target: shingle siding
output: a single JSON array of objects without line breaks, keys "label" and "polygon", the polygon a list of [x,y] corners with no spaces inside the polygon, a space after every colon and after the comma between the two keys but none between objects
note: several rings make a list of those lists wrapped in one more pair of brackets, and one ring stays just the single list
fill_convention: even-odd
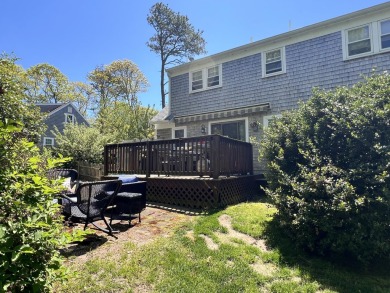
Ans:
[{"label": "shingle siding", "polygon": [[224,109],[234,108],[270,102],[272,112],[279,112],[297,107],[298,100],[305,101],[311,96],[313,86],[327,90],[342,85],[349,86],[361,80],[363,75],[368,75],[374,67],[379,72],[390,69],[390,53],[379,54],[345,61],[343,59],[341,31],[285,46],[286,58],[286,73],[269,77],[262,78],[261,53],[231,61],[222,64],[222,87],[189,94],[189,73],[171,77],[171,111],[174,116],[216,111]]},{"label": "shingle siding", "polygon": [[[42,135],[41,140],[42,145],[43,143],[43,138],[45,137],[49,137],[53,138],[56,136],[51,132],[55,130],[55,126],[62,134],[65,127],[65,115],[66,113],[75,115],[76,123],[79,124],[86,124],[87,126],[87,122],[83,116],[79,114],[79,112],[72,106],[68,105],[55,112],[54,112],[45,119],[45,123],[47,126],[47,128],[44,134]],[[72,107],[72,112],[68,112],[68,107]],[[56,145],[56,140],[55,143]]]}]

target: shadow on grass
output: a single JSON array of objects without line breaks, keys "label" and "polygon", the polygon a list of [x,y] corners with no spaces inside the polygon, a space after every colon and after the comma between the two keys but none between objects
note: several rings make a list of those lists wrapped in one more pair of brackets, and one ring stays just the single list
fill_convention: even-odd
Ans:
[{"label": "shadow on grass", "polygon": [[278,220],[276,216],[267,226],[265,233],[267,237],[267,246],[279,250],[281,263],[290,267],[298,267],[304,276],[308,276],[311,281],[315,281],[327,288],[340,292],[390,292],[390,260],[380,259],[370,266],[364,266],[356,261],[354,261],[346,256],[321,256],[308,253],[297,247],[278,224]]},{"label": "shadow on grass", "polygon": [[85,238],[85,239],[81,241],[75,242],[60,250],[61,255],[62,255],[68,258],[68,257],[75,256],[80,256],[97,248],[102,245],[108,241],[107,237],[95,234],[88,234]]}]

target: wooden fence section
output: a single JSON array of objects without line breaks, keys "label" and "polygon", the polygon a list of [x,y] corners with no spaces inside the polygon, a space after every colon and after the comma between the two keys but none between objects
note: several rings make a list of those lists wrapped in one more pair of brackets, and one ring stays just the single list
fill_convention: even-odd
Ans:
[{"label": "wooden fence section", "polygon": [[94,164],[86,162],[78,162],[77,170],[79,174],[79,179],[85,181],[100,181],[104,174],[104,165],[102,164]]},{"label": "wooden fence section", "polygon": [[131,143],[111,144],[105,146],[104,157],[104,171],[105,175],[112,174],[145,174],[148,178],[151,174],[164,175],[187,176],[209,176],[216,179],[220,176],[243,175],[253,174],[252,144],[232,139],[218,135],[209,135],[198,137]]}]

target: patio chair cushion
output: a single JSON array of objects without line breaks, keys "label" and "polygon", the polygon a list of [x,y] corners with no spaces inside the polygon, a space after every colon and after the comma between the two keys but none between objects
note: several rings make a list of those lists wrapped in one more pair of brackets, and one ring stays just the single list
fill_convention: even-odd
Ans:
[{"label": "patio chair cushion", "polygon": [[119,180],[123,181],[121,182],[124,183],[128,183],[137,182],[140,180],[135,176],[119,176],[118,179]]}]

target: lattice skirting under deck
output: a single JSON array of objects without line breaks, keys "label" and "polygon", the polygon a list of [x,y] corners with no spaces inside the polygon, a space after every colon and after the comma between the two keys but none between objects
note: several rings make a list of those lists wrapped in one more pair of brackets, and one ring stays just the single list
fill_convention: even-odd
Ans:
[{"label": "lattice skirting under deck", "polygon": [[248,200],[261,195],[261,191],[259,185],[255,180],[258,176],[241,176],[239,177],[233,177],[216,179],[206,178],[191,178],[169,177],[156,177],[146,178],[147,184],[147,201],[196,209],[205,209],[218,208]]}]

